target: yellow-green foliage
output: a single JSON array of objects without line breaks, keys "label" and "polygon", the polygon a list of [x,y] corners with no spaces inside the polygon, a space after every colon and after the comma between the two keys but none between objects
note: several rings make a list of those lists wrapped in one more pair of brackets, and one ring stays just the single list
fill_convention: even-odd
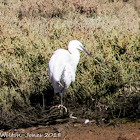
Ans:
[{"label": "yellow-green foliage", "polygon": [[59,48],[65,48],[70,40],[75,39],[79,40],[94,57],[90,58],[81,52],[81,58],[77,70],[76,80],[70,87],[65,95],[65,101],[72,100],[74,104],[78,102],[86,104],[91,101],[91,107],[95,99],[102,103],[108,102],[113,103],[114,96],[118,96],[123,86],[139,80],[140,62],[140,34],[139,27],[140,23],[139,12],[139,7],[132,2],[128,2],[126,3],[121,1],[113,3],[109,3],[108,1],[96,1],[91,0],[87,1],[85,0],[81,1],[65,0],[61,1],[55,0],[24,0],[22,1],[18,0],[8,1],[1,0],[0,3],[0,76],[0,110],[6,110],[17,109],[13,107],[16,103],[21,106],[30,105],[29,97],[34,94],[47,94],[48,90],[52,89],[51,85],[48,78],[48,62],[50,57],[55,50]]}]

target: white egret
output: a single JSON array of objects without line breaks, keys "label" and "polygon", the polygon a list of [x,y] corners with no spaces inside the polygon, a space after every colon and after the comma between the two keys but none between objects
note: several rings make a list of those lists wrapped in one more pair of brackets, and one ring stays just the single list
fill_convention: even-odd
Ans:
[{"label": "white egret", "polygon": [[75,74],[78,63],[80,58],[80,54],[78,50],[80,50],[86,53],[90,56],[91,56],[83,47],[83,45],[77,40],[71,40],[68,45],[67,50],[63,49],[59,49],[54,52],[50,59],[49,64],[48,70],[49,74],[49,77],[53,87],[55,93],[59,93],[61,97],[61,106],[64,107],[63,104],[63,96],[66,89],[70,86],[71,82],[74,82],[76,74]]}]

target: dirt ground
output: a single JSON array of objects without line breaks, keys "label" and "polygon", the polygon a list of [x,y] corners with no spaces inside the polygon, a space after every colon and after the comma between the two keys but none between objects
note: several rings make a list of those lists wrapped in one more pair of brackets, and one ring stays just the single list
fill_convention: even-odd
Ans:
[{"label": "dirt ground", "polygon": [[140,123],[127,124],[114,127],[114,126],[101,127],[97,126],[93,123],[84,124],[84,122],[82,123],[75,123],[70,122],[63,124],[59,124],[47,126],[42,126],[32,127],[24,129],[23,128],[19,129],[14,129],[6,131],[0,131],[0,140],[4,139],[5,140],[13,140],[17,139],[24,140],[54,140],[52,139],[59,140],[103,140],[140,140]]}]

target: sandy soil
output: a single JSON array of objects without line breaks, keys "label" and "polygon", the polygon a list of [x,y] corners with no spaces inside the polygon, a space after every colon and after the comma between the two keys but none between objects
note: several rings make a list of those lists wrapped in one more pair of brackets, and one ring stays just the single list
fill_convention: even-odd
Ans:
[{"label": "sandy soil", "polygon": [[122,125],[115,127],[111,126],[105,127],[99,127],[97,126],[93,123],[83,124],[85,123],[75,123],[67,122],[69,123],[53,125],[49,126],[42,126],[32,127],[24,129],[23,128],[19,129],[15,129],[6,131],[0,131],[0,140],[4,139],[5,140],[13,140],[17,139],[24,140],[54,140],[52,139],[59,140],[103,140],[140,140],[140,123],[136,124],[128,124]]}]

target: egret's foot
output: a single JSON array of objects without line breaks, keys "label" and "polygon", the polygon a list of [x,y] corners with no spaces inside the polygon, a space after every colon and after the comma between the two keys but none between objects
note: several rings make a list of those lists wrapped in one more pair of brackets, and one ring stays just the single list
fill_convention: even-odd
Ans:
[{"label": "egret's foot", "polygon": [[70,119],[76,119],[78,118],[72,115],[74,114],[71,114],[69,115]]},{"label": "egret's foot", "polygon": [[59,106],[58,104],[58,109],[62,109],[61,108],[65,109],[66,114],[67,113],[67,109],[64,105],[60,104]]},{"label": "egret's foot", "polygon": [[60,81],[58,81],[59,87],[64,87]]}]

